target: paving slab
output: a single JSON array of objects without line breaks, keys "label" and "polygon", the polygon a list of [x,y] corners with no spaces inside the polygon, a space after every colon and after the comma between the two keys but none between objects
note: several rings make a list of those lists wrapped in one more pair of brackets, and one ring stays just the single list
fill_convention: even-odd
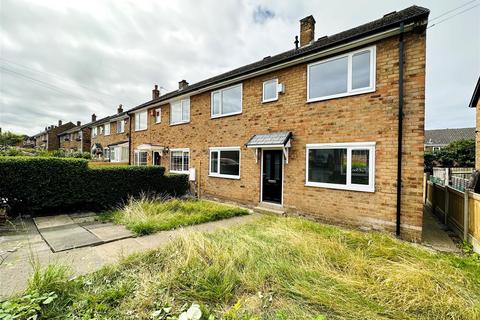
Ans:
[{"label": "paving slab", "polygon": [[54,252],[56,252],[87,246],[95,245],[103,243],[103,241],[89,231],[82,227],[77,224],[73,224],[69,225],[63,225],[54,227],[39,229],[42,236]]},{"label": "paving slab", "polygon": [[135,235],[131,231],[127,230],[124,226],[120,225],[116,225],[112,223],[96,223],[94,224],[82,224],[81,226],[83,227],[91,233],[98,237],[98,238],[104,242],[108,242],[132,237]]},{"label": "paving slab", "polygon": [[95,222],[97,219],[97,214],[93,212],[81,212],[83,213],[79,213],[69,214],[70,218],[76,223],[83,224],[81,223],[86,223]]},{"label": "paving slab", "polygon": [[33,218],[34,221],[36,225],[39,230],[42,229],[56,227],[68,225],[75,224],[75,223],[72,218],[68,215],[58,215],[54,216],[47,216],[37,217]]}]

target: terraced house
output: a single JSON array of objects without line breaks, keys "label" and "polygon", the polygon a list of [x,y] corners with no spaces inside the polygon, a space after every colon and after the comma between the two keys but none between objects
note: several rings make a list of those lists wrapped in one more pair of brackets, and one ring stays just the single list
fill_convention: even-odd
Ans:
[{"label": "terraced house", "polygon": [[49,150],[49,151],[58,150],[60,146],[58,134],[63,132],[76,126],[72,122],[64,123],[60,119],[57,125],[52,125],[44,128],[45,130],[33,136],[34,146],[35,148]]},{"label": "terraced house", "polygon": [[80,121],[77,121],[76,125],[72,128],[58,134],[59,141],[60,145],[60,149],[68,151],[89,152],[90,150],[90,128],[86,126],[82,126]]},{"label": "terraced house", "polygon": [[389,13],[379,19],[334,35],[315,38],[315,21],[312,15],[300,20],[300,38],[290,50],[191,85],[184,80],[180,81],[178,90],[160,96],[155,87],[151,100],[130,110],[132,126],[131,137],[131,162],[138,165],[159,164],[174,173],[190,173],[197,192],[203,197],[223,199],[283,212],[305,215],[322,220],[395,232],[405,238],[418,239],[422,229],[422,197],[424,130],[425,46],[429,9],[413,6],[401,11]]},{"label": "terraced house", "polygon": [[92,122],[88,125],[92,132],[91,147],[90,145],[91,151],[96,158],[104,161],[129,163],[129,140],[130,124],[128,114],[123,110],[123,106],[119,105],[116,114],[97,120],[95,114],[92,115]]}]

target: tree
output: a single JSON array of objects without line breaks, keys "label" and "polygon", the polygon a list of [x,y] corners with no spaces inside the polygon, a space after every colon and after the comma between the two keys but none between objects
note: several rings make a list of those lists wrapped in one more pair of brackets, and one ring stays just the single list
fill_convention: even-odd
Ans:
[{"label": "tree", "polygon": [[21,143],[24,139],[23,135],[16,134],[9,131],[5,132],[0,132],[0,146],[4,147],[11,146],[15,146]]},{"label": "tree", "polygon": [[425,167],[425,171],[431,172],[433,166],[450,167],[475,167],[475,139],[469,139],[467,140],[463,140],[455,141],[443,148],[439,151],[435,153],[425,153],[424,161]]}]

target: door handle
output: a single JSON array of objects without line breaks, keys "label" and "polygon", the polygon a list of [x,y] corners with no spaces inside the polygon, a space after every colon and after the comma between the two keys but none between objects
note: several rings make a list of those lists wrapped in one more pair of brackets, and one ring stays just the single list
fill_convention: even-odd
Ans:
[{"label": "door handle", "polygon": [[276,180],[272,180],[268,179],[268,181],[267,179],[268,183],[273,183],[271,184],[276,183]]}]

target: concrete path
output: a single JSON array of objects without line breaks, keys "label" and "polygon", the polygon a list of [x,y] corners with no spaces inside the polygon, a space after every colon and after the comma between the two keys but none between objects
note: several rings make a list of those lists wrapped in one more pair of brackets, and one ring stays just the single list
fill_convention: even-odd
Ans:
[{"label": "concrete path", "polygon": [[428,208],[425,208],[423,218],[422,243],[426,246],[442,252],[458,253],[462,252],[455,244],[447,232],[447,227],[439,221],[437,217],[434,216]]},{"label": "concrete path", "polygon": [[54,253],[40,235],[31,218],[18,223],[16,232],[0,231],[0,300],[24,289],[32,269],[31,260],[36,259],[43,267],[52,262],[70,266],[75,276],[95,271],[108,264],[118,262],[121,258],[134,253],[141,252],[166,245],[171,240],[181,234],[192,231],[212,232],[223,228],[227,228],[257,219],[260,215],[255,213],[250,215],[212,222],[170,231],[159,232],[148,236],[129,238],[98,245],[79,248]]}]

